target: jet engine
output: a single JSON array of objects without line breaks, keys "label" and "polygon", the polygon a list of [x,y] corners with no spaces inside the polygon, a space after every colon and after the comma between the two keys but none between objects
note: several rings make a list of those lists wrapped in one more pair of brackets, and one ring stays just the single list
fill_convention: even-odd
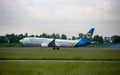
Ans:
[{"label": "jet engine", "polygon": [[44,47],[48,47],[48,44],[44,43],[42,43],[41,46]]}]

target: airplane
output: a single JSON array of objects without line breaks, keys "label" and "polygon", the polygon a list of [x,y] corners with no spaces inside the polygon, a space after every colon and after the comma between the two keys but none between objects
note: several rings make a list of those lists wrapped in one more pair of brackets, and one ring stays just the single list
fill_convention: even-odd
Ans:
[{"label": "airplane", "polygon": [[60,47],[72,47],[73,48],[86,46],[91,44],[92,42],[92,36],[94,32],[94,28],[92,28],[87,32],[89,33],[87,33],[79,40],[66,40],[60,39],[48,38],[44,38],[32,37],[28,37],[24,38],[19,41],[20,42],[24,45],[38,45],[42,47],[53,47],[54,51],[55,49],[59,50]]}]

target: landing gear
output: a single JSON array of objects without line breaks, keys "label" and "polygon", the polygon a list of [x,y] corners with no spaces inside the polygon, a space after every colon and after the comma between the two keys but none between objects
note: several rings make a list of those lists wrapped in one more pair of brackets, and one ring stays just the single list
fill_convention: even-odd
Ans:
[{"label": "landing gear", "polygon": [[55,40],[54,38],[48,45],[48,47],[53,47],[53,50],[55,50],[55,49],[59,50],[59,47],[56,45]]},{"label": "landing gear", "polygon": [[57,49],[58,51],[59,49],[59,47],[55,47],[54,45],[53,50]]},{"label": "landing gear", "polygon": [[57,47],[57,50],[59,50],[59,47]]}]

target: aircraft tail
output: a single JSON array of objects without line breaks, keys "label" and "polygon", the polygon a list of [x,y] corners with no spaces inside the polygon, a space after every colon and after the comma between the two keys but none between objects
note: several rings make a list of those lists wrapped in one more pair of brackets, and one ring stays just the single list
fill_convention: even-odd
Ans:
[{"label": "aircraft tail", "polygon": [[89,32],[85,34],[82,38],[82,39],[79,40],[75,45],[75,47],[87,46],[87,45],[91,44],[92,40],[92,36],[94,32],[94,28],[92,28],[88,31]]}]

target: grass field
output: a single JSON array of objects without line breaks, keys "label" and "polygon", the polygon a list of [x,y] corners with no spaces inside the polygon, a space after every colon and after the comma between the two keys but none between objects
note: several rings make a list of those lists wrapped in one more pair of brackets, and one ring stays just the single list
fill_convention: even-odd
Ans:
[{"label": "grass field", "polygon": [[0,59],[3,60],[7,60],[5,59],[12,60],[10,59],[19,60],[109,60],[120,61],[120,50],[113,50],[97,49],[92,49],[76,48],[72,49],[74,48],[69,49],[71,48],[62,48],[59,50],[53,50],[50,48],[0,48]]},{"label": "grass field", "polygon": [[119,75],[120,73],[120,63],[114,63],[98,62],[0,62],[0,75]]},{"label": "grass field", "polygon": [[[0,48],[0,60],[32,60],[34,61],[32,62],[21,62],[15,61],[17,62],[5,61],[0,61],[0,75],[119,75],[120,73],[120,62],[117,61],[119,61],[120,61],[120,50],[113,50],[97,49],[93,49],[77,48],[73,49],[67,48],[62,48],[59,50],[53,50],[50,48]],[[40,60],[38,59],[43,60],[90,60],[88,61],[95,60],[100,60],[101,62],[35,62],[34,60]],[[105,61],[103,60],[110,61],[108,60],[116,61],[116,62],[103,62],[101,61]]]}]

